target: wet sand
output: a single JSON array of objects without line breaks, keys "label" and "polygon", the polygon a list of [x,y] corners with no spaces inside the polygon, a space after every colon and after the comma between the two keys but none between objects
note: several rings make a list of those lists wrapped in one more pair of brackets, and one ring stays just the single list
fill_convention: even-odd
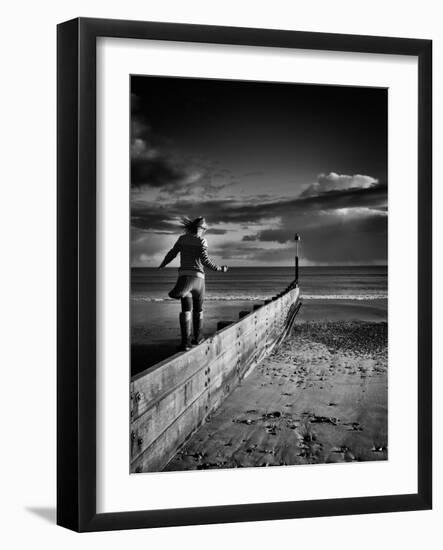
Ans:
[{"label": "wet sand", "polygon": [[[136,303],[131,305],[131,376],[135,375],[163,360],[175,354],[180,340],[180,333],[178,319],[180,308],[179,302],[172,301],[159,303]],[[348,320],[381,321],[387,319],[387,299],[366,301],[348,300],[306,300],[297,317],[296,322],[301,323],[308,321],[335,321]],[[240,311],[251,311],[255,301],[239,301],[215,302],[207,301],[205,305],[204,333],[206,337],[216,332],[218,321],[237,321]]]},{"label": "wet sand", "polygon": [[[142,304],[136,304],[132,306],[131,317],[131,377],[163,360],[175,354],[180,341],[180,331],[178,317],[181,303],[174,301],[160,303]],[[239,312],[245,310],[251,310],[253,302],[249,301],[235,301],[233,302],[207,302],[205,306],[203,331],[206,337],[216,332],[218,321],[230,321],[234,322],[238,320]]]},{"label": "wet sand", "polygon": [[170,471],[203,469],[384,460],[388,457],[387,426],[387,322],[349,321],[340,320],[321,322],[301,319],[291,334],[274,353],[256,368],[187,442],[165,469]]}]

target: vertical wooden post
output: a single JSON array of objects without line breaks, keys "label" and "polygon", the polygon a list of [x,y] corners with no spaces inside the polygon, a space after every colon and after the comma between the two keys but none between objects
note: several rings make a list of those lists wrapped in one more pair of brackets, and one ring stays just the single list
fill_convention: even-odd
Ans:
[{"label": "vertical wooden post", "polygon": [[296,233],[295,236],[296,247],[295,262],[295,284],[298,285],[299,275],[299,263],[298,250],[298,246],[300,239],[300,237],[298,233]]}]

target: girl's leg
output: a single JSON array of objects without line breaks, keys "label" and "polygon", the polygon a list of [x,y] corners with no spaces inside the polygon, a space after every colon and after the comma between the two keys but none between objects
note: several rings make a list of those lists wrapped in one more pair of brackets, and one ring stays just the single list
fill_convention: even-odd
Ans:
[{"label": "girl's leg", "polygon": [[180,325],[181,333],[181,344],[179,347],[180,350],[185,351],[191,348],[191,317],[192,299],[190,294],[189,294],[181,298],[181,308],[182,310],[179,316]]},{"label": "girl's leg", "polygon": [[192,291],[193,313],[193,337],[192,344],[197,345],[203,341],[204,337],[202,332],[203,326],[203,306],[205,290],[205,283],[204,279],[196,278],[195,286]]},{"label": "girl's leg", "polygon": [[192,288],[192,278],[184,276],[179,276],[175,286],[168,294],[172,298],[181,300],[181,311],[179,315],[179,319],[181,334],[181,342],[179,349],[183,351],[190,349],[191,345],[191,333],[192,329],[191,326],[192,320],[191,316],[192,304],[191,292]]},{"label": "girl's leg", "polygon": [[189,314],[192,310],[192,298],[190,293],[181,298],[181,311],[184,312],[189,312]]}]

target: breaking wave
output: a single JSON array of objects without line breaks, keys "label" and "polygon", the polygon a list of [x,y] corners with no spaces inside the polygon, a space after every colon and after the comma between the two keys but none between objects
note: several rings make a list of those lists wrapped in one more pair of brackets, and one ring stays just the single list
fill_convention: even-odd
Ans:
[{"label": "breaking wave", "polygon": [[[301,299],[308,300],[351,300],[366,301],[384,299],[388,298],[387,293],[378,293],[374,294],[323,294],[319,295],[313,294],[301,294]],[[212,302],[246,301],[263,301],[270,298],[272,296],[263,294],[261,295],[226,294],[220,295],[209,295],[211,294],[205,296],[205,301]],[[140,303],[167,302],[176,302],[176,300],[166,297],[156,297],[144,295],[133,295],[131,298],[133,302]]]},{"label": "breaking wave", "polygon": [[306,295],[302,294],[301,297],[306,300],[358,300],[362,301],[384,299],[388,298],[387,293],[380,293],[376,294],[342,294],[314,295]]},{"label": "breaking wave", "polygon": [[[205,297],[205,301],[262,301],[270,298],[268,295],[208,295],[208,293]],[[166,297],[156,297],[141,295],[134,295],[130,298],[135,302],[176,302],[177,300]]]}]

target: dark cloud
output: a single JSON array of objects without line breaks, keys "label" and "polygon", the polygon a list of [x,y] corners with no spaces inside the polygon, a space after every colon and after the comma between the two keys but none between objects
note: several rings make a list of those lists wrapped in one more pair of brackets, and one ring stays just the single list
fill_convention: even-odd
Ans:
[{"label": "dark cloud", "polygon": [[181,196],[189,195],[197,190],[209,197],[216,196],[221,190],[238,183],[230,170],[221,167],[215,162],[205,161],[200,158],[193,158],[179,157],[171,151],[171,144],[169,140],[162,140],[153,130],[145,115],[139,113],[139,97],[132,93],[131,98],[132,109],[130,154],[131,168],[131,187],[136,190],[145,187],[161,190],[164,195]]},{"label": "dark cloud", "polygon": [[246,172],[242,175],[245,177],[258,177],[264,175],[264,172],[262,171],[249,171],[251,172]]},{"label": "dark cloud", "polygon": [[[184,214],[192,216],[203,215],[213,223],[223,223],[232,222],[237,223],[258,222],[275,217],[303,215],[309,212],[315,212],[358,207],[374,208],[385,206],[387,195],[387,186],[382,184],[378,184],[368,189],[353,189],[330,191],[311,197],[287,198],[274,201],[269,195],[268,200],[253,201],[254,199],[219,198],[199,201],[182,199],[172,202],[167,209],[169,216],[179,216]],[[134,210],[138,216],[150,215],[151,208],[143,206]]]},{"label": "dark cloud", "polygon": [[[185,198],[179,198],[161,206],[141,202],[132,204],[132,226],[154,233],[178,233],[182,231],[179,220],[184,213],[190,217],[204,215],[210,225],[209,234],[222,235],[226,233],[225,224],[236,227],[248,228],[253,231],[254,226],[262,227],[273,220],[272,227],[257,230],[213,250],[222,259],[279,262],[292,261],[294,233],[300,231],[306,259],[315,262],[352,262],[361,263],[387,260],[387,184],[371,182],[367,187],[351,187],[320,192],[316,195],[280,198],[274,201],[271,195],[255,198],[219,198],[198,200]],[[269,249],[269,243],[276,243],[275,249]],[[259,244],[267,242],[268,247]]]},{"label": "dark cloud", "polygon": [[182,183],[186,178],[186,172],[179,167],[174,165],[170,160],[165,157],[160,157],[151,159],[137,158],[131,159],[131,186],[138,187],[145,185],[156,188],[161,188],[175,186]]},{"label": "dark cloud", "polygon": [[209,228],[206,233],[208,234],[219,235],[223,235],[227,233],[227,230],[225,229],[213,228]]},{"label": "dark cloud", "polygon": [[342,208],[371,207],[383,206],[387,199],[387,185],[384,183],[377,183],[367,188],[363,188],[353,187],[345,189],[327,191],[308,197],[301,197],[297,200],[298,206],[310,210],[314,209],[327,210]]},{"label": "dark cloud", "polygon": [[172,233],[179,232],[180,230],[178,219],[171,217],[169,212],[165,212],[162,208],[154,205],[150,205],[139,209],[132,208],[131,225],[135,228],[147,231],[162,233]]},{"label": "dark cloud", "polygon": [[387,261],[387,216],[378,215],[359,218],[360,217],[351,218],[345,221],[338,220],[328,225],[309,229],[302,236],[302,245],[305,257],[310,260],[315,261],[319,259],[323,262],[345,263],[350,262],[357,263],[380,262]]},{"label": "dark cloud", "polygon": [[375,186],[379,183],[377,179],[370,176],[358,174],[352,175],[348,175],[338,174],[334,172],[330,172],[329,174],[320,174],[317,179],[317,181],[304,190],[301,196],[305,197],[321,195],[326,192],[353,189],[367,189]]},{"label": "dark cloud", "polygon": [[[179,199],[159,209],[158,205],[152,205],[145,203],[133,204],[132,211],[132,222],[135,226],[147,229],[164,229],[164,224],[171,224],[173,220],[183,215],[194,216],[204,215],[211,224],[228,223],[234,223],[245,224],[258,223],[271,218],[280,217],[291,220],[296,224],[297,216],[305,217],[309,215],[346,208],[385,208],[387,198],[387,186],[383,184],[378,184],[368,188],[354,188],[342,190],[335,190],[322,193],[316,196],[280,199],[274,202],[269,196],[267,201],[250,199],[219,198],[199,201],[184,199]],[[282,240],[284,234],[280,234],[278,240]]]},{"label": "dark cloud", "polygon": [[[135,228],[147,232],[158,234],[179,234],[183,232],[183,228],[180,222],[183,212],[176,208],[176,215],[171,215],[175,211],[170,209],[166,210],[158,205],[153,204],[151,205],[145,205],[140,208],[132,208],[131,225]],[[206,234],[218,235],[222,235],[226,234],[228,230],[220,227],[210,227]],[[197,214],[194,214],[189,217],[197,217]]]},{"label": "dark cloud", "polygon": [[[379,263],[385,262],[387,257],[387,217],[378,215],[365,218],[354,217],[345,221],[336,218],[330,220],[327,226],[321,225],[307,229],[302,232],[301,249],[302,261],[342,264],[350,263],[365,264],[374,262]],[[265,262],[291,265],[294,258],[294,235],[292,231],[288,241],[285,233],[278,230],[261,231],[260,240],[251,246],[249,242],[233,243],[214,250],[224,261],[238,259],[253,260],[260,263]],[[279,245],[272,249],[260,246],[260,242],[275,242],[286,244],[286,246]]]},{"label": "dark cloud", "polygon": [[132,116],[131,131],[131,145],[130,149],[131,159],[131,185],[134,189],[145,185],[149,187],[160,188],[176,187],[181,185],[187,181],[189,175],[186,168],[161,149],[161,145],[155,143],[151,127],[144,118],[136,114]]},{"label": "dark cloud", "polygon": [[286,229],[282,228],[283,229],[270,229],[261,231],[256,235],[254,240],[257,240],[265,242],[273,242],[284,243],[294,239],[295,231],[291,228]]}]

